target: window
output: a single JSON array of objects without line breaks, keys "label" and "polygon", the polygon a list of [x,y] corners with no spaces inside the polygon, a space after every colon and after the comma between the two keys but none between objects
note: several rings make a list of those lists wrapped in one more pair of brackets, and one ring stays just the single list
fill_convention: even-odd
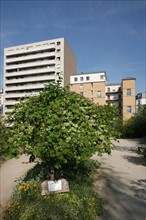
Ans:
[{"label": "window", "polygon": [[108,97],[108,100],[110,100],[110,95],[106,96]]},{"label": "window", "polygon": [[118,89],[119,93],[121,91],[121,87],[119,87]]},{"label": "window", "polygon": [[107,90],[108,90],[109,93],[110,91],[110,87],[109,86]]},{"label": "window", "polygon": [[76,78],[75,76],[74,81],[77,82],[78,80],[77,76]]},{"label": "window", "polygon": [[80,81],[83,81],[84,78],[82,77],[80,77]]},{"label": "window", "polygon": [[101,97],[101,91],[98,91],[97,93],[97,97]]},{"label": "window", "polygon": [[119,101],[118,106],[121,107],[121,102],[120,103]]},{"label": "window", "polygon": [[119,95],[119,99],[121,100],[121,95]]},{"label": "window", "polygon": [[138,105],[140,105],[140,100],[138,100]]},{"label": "window", "polygon": [[80,89],[83,89],[83,84],[80,84]]},{"label": "window", "polygon": [[80,95],[83,96],[83,92],[80,92]]},{"label": "window", "polygon": [[130,114],[131,110],[131,106],[127,106],[127,112],[129,112]]},{"label": "window", "polygon": [[100,79],[104,79],[104,75],[100,75]]},{"label": "window", "polygon": [[57,57],[57,61],[60,61],[60,57]]},{"label": "window", "polygon": [[60,45],[60,42],[57,42],[57,45]]},{"label": "window", "polygon": [[86,81],[90,80],[90,77],[88,76],[86,76]]},{"label": "window", "polygon": [[127,89],[127,96],[131,96],[131,89]]}]

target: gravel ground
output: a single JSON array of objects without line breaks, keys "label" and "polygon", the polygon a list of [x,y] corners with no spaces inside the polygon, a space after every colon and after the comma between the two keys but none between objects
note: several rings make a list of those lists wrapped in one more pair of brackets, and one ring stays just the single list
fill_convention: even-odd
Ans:
[{"label": "gravel ground", "polygon": [[97,220],[146,220],[146,159],[145,159],[137,153],[137,147],[139,144],[139,140],[126,140],[120,139],[119,142],[112,141],[116,146],[114,151],[113,151],[111,156],[104,155],[102,158],[95,156],[93,158],[101,163],[101,167],[97,172],[95,185],[96,189],[99,193],[107,202],[103,216],[101,218],[97,218]]},{"label": "gravel ground", "polygon": [[9,198],[12,193],[14,187],[17,183],[16,180],[26,174],[27,171],[32,168],[35,164],[33,163],[29,163],[29,157],[24,155],[23,155],[18,159],[11,159],[7,161],[5,161],[0,168],[0,204],[1,202],[2,206],[5,206]]}]

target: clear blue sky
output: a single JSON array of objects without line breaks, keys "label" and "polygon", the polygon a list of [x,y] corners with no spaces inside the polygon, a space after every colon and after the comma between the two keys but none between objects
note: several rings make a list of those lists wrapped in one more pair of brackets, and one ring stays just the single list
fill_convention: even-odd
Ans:
[{"label": "clear blue sky", "polygon": [[80,1],[82,0],[66,1],[51,1],[35,0],[37,1],[28,0],[22,1],[6,0],[1,2],[1,32],[0,65],[1,69],[0,84],[0,88],[2,88],[3,74],[3,50],[4,48],[23,44],[63,37],[66,39],[73,51],[78,61],[78,72],[101,71],[106,71],[108,76],[108,83],[114,82],[113,83],[121,82],[121,79],[125,77],[134,77],[137,79],[136,83],[137,93],[146,91],[146,31],[146,2],[142,0],[137,1],[131,0],[130,1],[124,0],[108,0]]}]

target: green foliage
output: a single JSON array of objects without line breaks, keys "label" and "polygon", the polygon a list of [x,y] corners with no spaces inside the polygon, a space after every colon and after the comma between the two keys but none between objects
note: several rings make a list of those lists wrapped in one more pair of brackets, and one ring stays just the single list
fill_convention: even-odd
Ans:
[{"label": "green foliage", "polygon": [[146,137],[146,105],[142,106],[141,107],[137,113],[135,113],[135,115],[125,122],[123,126],[123,137],[134,138]]},{"label": "green foliage", "polygon": [[5,147],[7,139],[9,134],[9,130],[5,125],[4,119],[1,115],[0,118],[0,156],[3,156],[5,152]]},{"label": "green foliage", "polygon": [[66,88],[62,88],[57,84],[48,84],[38,96],[29,97],[24,103],[24,101],[16,105],[14,110],[8,117],[7,123],[13,121],[7,144],[7,152],[9,157],[16,157],[24,153],[39,158],[43,161],[47,161],[50,168],[53,167],[57,169],[62,167],[65,164],[71,164],[74,166],[85,161],[89,158],[96,152],[100,155],[105,152],[109,154],[111,151],[110,136],[115,136],[119,134],[115,130],[115,126],[117,122],[117,113],[114,107],[110,106],[97,106],[85,98],[73,92],[71,92]]},{"label": "green foliage", "polygon": [[[88,160],[81,163],[76,166],[73,166],[73,164],[63,164],[61,168],[56,170],[55,171],[55,179],[64,178],[70,180],[76,179],[77,177],[78,176],[85,179],[87,183],[88,181],[91,182],[92,182],[92,173],[94,173],[97,168],[99,168],[100,165],[98,161],[95,161],[91,159]],[[43,162],[39,164],[36,164],[33,168],[28,171],[26,176],[24,179],[24,181],[28,181],[33,180],[41,182],[47,179],[49,179],[49,172],[48,174],[49,167],[47,162]]]},{"label": "green foliage", "polygon": [[48,198],[49,197],[43,197],[36,200],[33,200],[28,203],[25,199],[22,203],[13,203],[7,211],[4,219],[7,220],[13,220],[13,219],[17,220],[21,219],[22,220],[35,220],[33,219],[40,220],[94,220],[97,214],[101,215],[102,213],[102,207],[103,203],[102,200],[97,198],[93,193],[86,191],[86,193],[84,197],[80,198],[75,194],[71,193],[66,194],[54,195]]},{"label": "green foliage", "polygon": [[[72,220],[94,220],[97,215],[101,215],[103,211],[103,207],[104,203],[102,199],[98,197],[93,188],[92,183],[93,183],[92,174],[99,165],[90,160],[80,167],[81,171],[81,167],[87,168],[87,176],[82,172],[80,171],[80,175],[76,175],[76,170],[74,173],[74,179],[70,172],[65,176],[69,176],[68,177],[70,189],[70,193],[60,194],[53,194],[49,197],[45,196],[41,196],[40,191],[40,182],[42,182],[41,178],[46,175],[47,164],[43,164],[37,165],[28,172],[24,180],[19,183],[15,189],[12,197],[10,201],[5,208],[5,220],[20,220],[29,220],[33,219],[44,220],[65,220],[63,219]],[[43,172],[39,175],[41,170]]]}]

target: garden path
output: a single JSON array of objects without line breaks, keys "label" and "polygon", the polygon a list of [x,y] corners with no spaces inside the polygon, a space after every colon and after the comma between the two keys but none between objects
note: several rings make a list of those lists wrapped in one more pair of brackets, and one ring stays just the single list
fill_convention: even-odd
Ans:
[{"label": "garden path", "polygon": [[92,157],[100,162],[101,162],[101,166],[97,173],[95,185],[96,189],[99,193],[107,202],[104,213],[102,217],[96,219],[99,220],[146,220],[146,159],[145,159],[137,153],[137,147],[139,143],[139,140],[124,140],[120,139],[119,142],[112,141],[116,146],[115,150],[113,151],[111,156],[104,155],[104,156],[100,158],[96,156]]},{"label": "garden path", "polygon": [[5,206],[12,192],[14,187],[17,183],[16,180],[26,174],[27,171],[32,168],[35,164],[36,163],[29,163],[29,157],[25,155],[23,155],[18,159],[11,159],[5,162],[0,168],[0,204],[1,202],[2,206]]}]

